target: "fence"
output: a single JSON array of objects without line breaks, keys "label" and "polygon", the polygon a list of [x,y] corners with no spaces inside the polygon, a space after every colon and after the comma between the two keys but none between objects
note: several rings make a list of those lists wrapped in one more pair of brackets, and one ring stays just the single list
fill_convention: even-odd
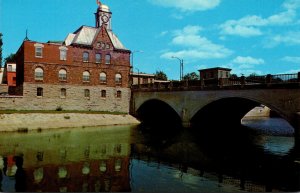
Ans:
[{"label": "fence", "polygon": [[147,90],[151,91],[170,90],[176,91],[177,90],[195,90],[202,89],[200,90],[207,89],[225,89],[247,87],[263,86],[288,85],[296,85],[298,88],[300,85],[300,72],[295,74],[285,74],[269,75],[271,74],[260,76],[251,76],[253,75],[247,77],[243,76],[239,77],[223,78],[216,79],[196,80],[173,81],[160,83],[160,82],[153,83],[149,84],[132,85],[132,90],[142,90],[147,91]]}]

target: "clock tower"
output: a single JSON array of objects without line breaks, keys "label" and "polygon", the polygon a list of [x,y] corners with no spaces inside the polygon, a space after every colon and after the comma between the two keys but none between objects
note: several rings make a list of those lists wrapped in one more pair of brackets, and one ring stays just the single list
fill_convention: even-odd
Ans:
[{"label": "clock tower", "polygon": [[111,27],[111,20],[112,12],[110,12],[110,10],[108,6],[103,4],[99,1],[97,0],[98,7],[97,12],[96,14],[95,12],[96,20],[96,27],[98,28],[102,26],[103,25],[105,25],[108,30],[109,30],[113,29]]}]

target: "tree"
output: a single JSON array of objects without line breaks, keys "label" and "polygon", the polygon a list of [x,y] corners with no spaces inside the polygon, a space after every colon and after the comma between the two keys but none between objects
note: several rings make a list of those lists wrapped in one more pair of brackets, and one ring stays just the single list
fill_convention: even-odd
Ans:
[{"label": "tree", "polygon": [[230,78],[235,79],[239,78],[238,77],[237,74],[232,74],[231,73]]},{"label": "tree", "polygon": [[4,59],[5,64],[9,62],[16,62],[15,56],[17,55],[15,54],[11,54]]},{"label": "tree", "polygon": [[167,75],[162,71],[156,71],[155,75],[155,79],[158,80],[164,80],[164,81],[168,80]]},{"label": "tree", "polygon": [[194,72],[186,74],[183,78],[185,80],[199,80],[200,78],[198,74]]},{"label": "tree", "polygon": [[3,46],[2,36],[3,36],[1,32],[0,35],[0,68],[2,65],[2,58],[3,60],[2,55],[2,44]]}]

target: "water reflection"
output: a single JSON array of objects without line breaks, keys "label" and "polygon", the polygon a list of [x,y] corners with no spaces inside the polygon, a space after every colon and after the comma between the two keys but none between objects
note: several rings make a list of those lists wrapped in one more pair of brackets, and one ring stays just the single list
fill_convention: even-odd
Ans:
[{"label": "water reflection", "polygon": [[3,171],[5,179],[1,179],[3,191],[29,191],[34,192],[38,191],[65,192],[72,192],[81,191],[85,192],[112,191],[130,191],[129,178],[130,132],[130,128],[126,127],[117,127],[113,128],[97,128],[64,130],[38,133],[34,133],[20,134],[16,133],[12,134],[2,134],[0,137],[0,150],[2,157],[1,171]]},{"label": "water reflection", "polygon": [[245,127],[237,128],[224,132],[224,128],[218,128],[214,130],[206,130],[202,128],[192,128],[188,130],[183,129],[172,132],[172,128],[145,128],[139,127],[117,127],[85,128],[45,131],[38,133],[31,132],[23,134],[13,133],[1,133],[0,138],[0,190],[12,192],[17,191],[26,191],[35,192],[39,191],[56,192],[90,192],[109,191],[118,192],[122,191],[145,192],[235,192],[253,191],[257,192],[264,191],[300,191],[300,161],[299,148],[293,145],[293,138],[288,136],[270,136]]}]

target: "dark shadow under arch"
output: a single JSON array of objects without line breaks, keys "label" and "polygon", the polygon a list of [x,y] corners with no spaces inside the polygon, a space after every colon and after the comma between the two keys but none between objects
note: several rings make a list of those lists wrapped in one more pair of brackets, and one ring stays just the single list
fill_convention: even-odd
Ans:
[{"label": "dark shadow under arch", "polygon": [[203,126],[213,126],[236,125],[240,125],[241,121],[242,118],[252,109],[260,105],[260,103],[247,99],[243,98],[231,97],[233,98],[228,98],[220,99],[209,104],[205,106],[197,112],[191,120],[191,125],[196,126],[201,124]]},{"label": "dark shadow under arch", "polygon": [[181,119],[178,114],[171,106],[164,102],[160,100],[153,99],[147,101],[141,105],[137,111],[137,118],[143,123],[141,124],[148,125],[154,127],[161,127],[174,128],[181,127]]}]

